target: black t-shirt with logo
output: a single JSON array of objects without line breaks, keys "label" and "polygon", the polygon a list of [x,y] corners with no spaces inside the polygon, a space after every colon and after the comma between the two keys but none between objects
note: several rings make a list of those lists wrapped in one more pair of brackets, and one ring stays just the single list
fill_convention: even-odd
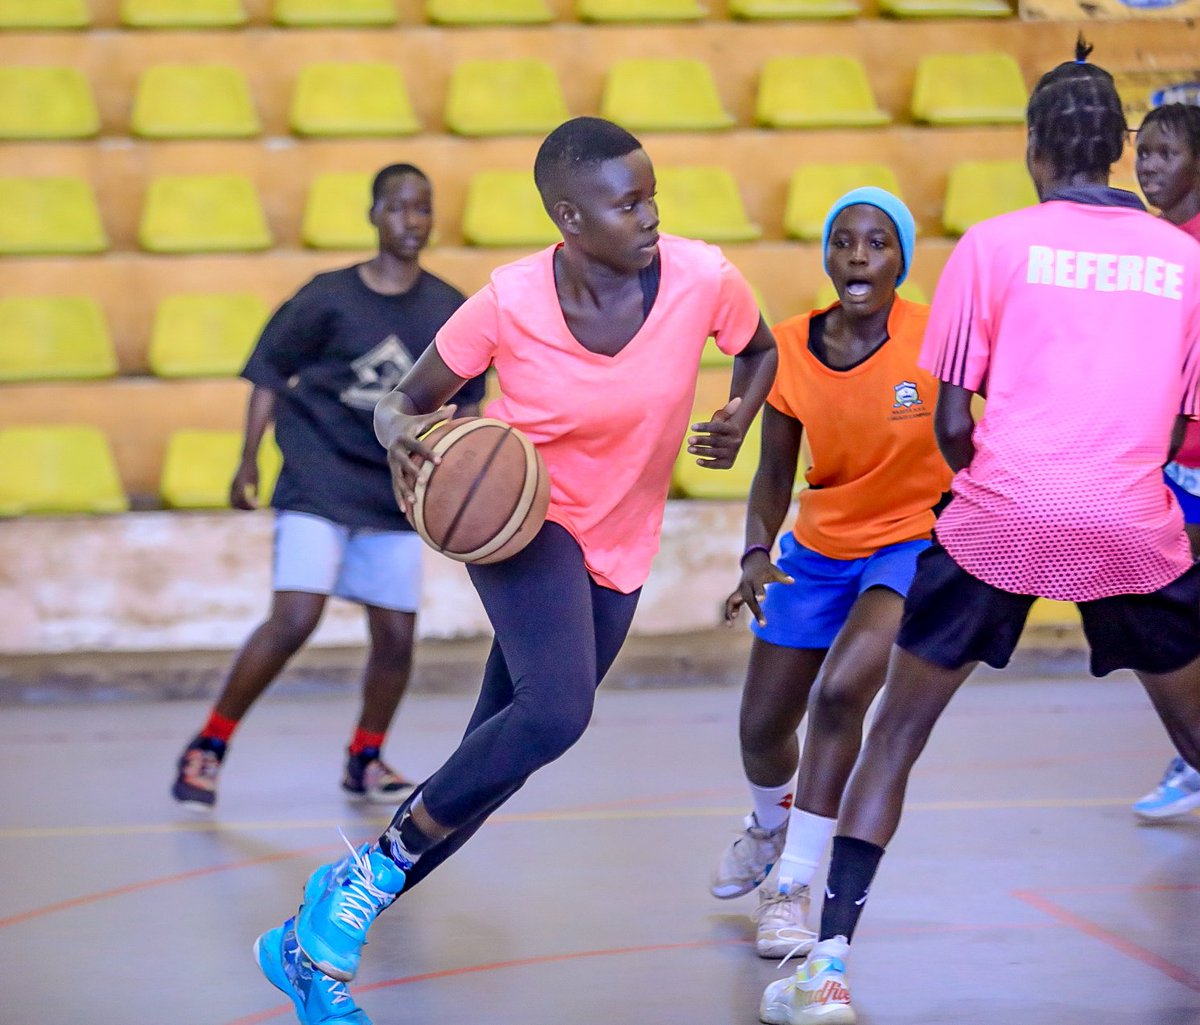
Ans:
[{"label": "black t-shirt with logo", "polygon": [[[395,530],[412,530],[394,499],[386,454],[374,435],[373,413],[376,402],[395,387],[464,299],[463,293],[424,270],[412,289],[398,296],[375,293],[362,280],[357,265],[317,275],[278,309],[268,322],[241,376],[276,393],[275,435],[285,460],[270,504],[277,508],[314,514],[347,526]],[[460,405],[480,402],[485,389],[481,376],[465,384],[455,399]]]}]

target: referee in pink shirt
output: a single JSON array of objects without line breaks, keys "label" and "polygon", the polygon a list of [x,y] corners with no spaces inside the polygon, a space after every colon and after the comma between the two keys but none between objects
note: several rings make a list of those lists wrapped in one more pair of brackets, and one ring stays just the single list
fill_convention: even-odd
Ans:
[{"label": "referee in pink shirt", "polygon": [[[1029,100],[1027,161],[1041,204],[980,223],[964,234],[942,273],[919,363],[942,381],[935,421],[938,442],[954,472],[953,499],[937,523],[935,544],[921,555],[891,660],[880,709],[843,798],[817,945],[793,977],[770,984],[761,1000],[760,1018],[773,1025],[848,1025],[856,1021],[844,975],[849,944],[881,856],[898,826],[908,776],[943,708],[978,663],[1006,666],[1036,597],[1074,601],[1081,613],[1095,676],[1125,667],[1137,673],[1181,755],[1200,765],[1200,569],[1194,567],[1179,505],[1163,483],[1162,467],[1182,437],[1185,420],[1200,415],[1200,250],[1182,231],[1148,214],[1134,195],[1107,187],[1111,165],[1121,156],[1127,126],[1111,75],[1091,63],[1081,41],[1076,57],[1042,76]],[[974,394],[988,396],[983,418],[975,424],[970,405]]]}]

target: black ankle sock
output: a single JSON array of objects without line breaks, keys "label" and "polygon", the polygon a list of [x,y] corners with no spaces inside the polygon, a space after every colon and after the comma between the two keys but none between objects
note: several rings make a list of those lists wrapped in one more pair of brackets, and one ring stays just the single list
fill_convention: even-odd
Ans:
[{"label": "black ankle sock", "polygon": [[410,802],[406,802],[397,813],[392,822],[379,840],[380,849],[406,870],[412,867],[420,856],[437,844],[437,840],[429,837],[420,830],[412,820],[409,810]]},{"label": "black ankle sock", "polygon": [[882,847],[864,840],[847,836],[834,836],[832,853],[821,920],[820,939],[825,940],[839,935],[851,940],[863,909],[870,886],[884,852]]}]

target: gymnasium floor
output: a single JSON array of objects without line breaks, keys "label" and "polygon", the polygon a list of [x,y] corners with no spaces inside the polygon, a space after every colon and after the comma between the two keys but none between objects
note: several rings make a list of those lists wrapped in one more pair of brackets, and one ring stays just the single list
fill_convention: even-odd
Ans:
[{"label": "gymnasium floor", "polygon": [[[980,676],[959,695],[918,767],[905,822],[881,869],[850,965],[852,991],[864,1025],[1190,1025],[1200,1018],[1200,816],[1165,828],[1135,826],[1127,805],[1158,776],[1169,749],[1132,678]],[[228,758],[217,816],[206,822],[176,810],[166,796],[174,757],[206,706],[201,701],[129,699],[10,704],[1,711],[0,947],[5,965],[1,1022],[55,1025],[239,1025],[293,1021],[289,1005],[260,978],[249,954],[254,936],[293,910],[309,869],[339,853],[338,825],[355,841],[375,834],[387,813],[352,809],[335,786],[354,703],[349,693],[284,688],[255,709]],[[744,811],[735,746],[736,688],[697,673],[694,687],[602,691],[592,729],[576,749],[538,776],[469,846],[377,924],[355,989],[376,1025],[737,1025],[754,1022],[760,989],[781,972],[748,950],[750,897],[720,903],[706,893],[707,873]],[[469,693],[414,694],[403,709],[389,749],[393,762],[413,774],[428,771],[451,749],[468,713]]]}]

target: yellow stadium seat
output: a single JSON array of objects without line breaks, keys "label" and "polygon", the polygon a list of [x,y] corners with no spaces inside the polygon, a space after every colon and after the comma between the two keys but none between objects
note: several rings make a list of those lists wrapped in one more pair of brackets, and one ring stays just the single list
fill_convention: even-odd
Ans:
[{"label": "yellow stadium seat", "polygon": [[403,78],[395,65],[382,62],[338,63],[327,62],[309,65],[301,69],[292,99],[289,120],[292,131],[305,136],[396,136],[413,134],[420,130]]},{"label": "yellow stadium seat", "polygon": [[1080,626],[1081,621],[1078,607],[1072,602],[1039,598],[1032,604],[1027,620],[1027,625],[1043,627],[1068,628]]},{"label": "yellow stadium seat", "polygon": [[294,27],[319,26],[389,26],[396,23],[397,15],[394,0],[275,0],[274,19],[277,24]]},{"label": "yellow stadium seat", "polygon": [[91,23],[91,14],[86,0],[0,0],[0,29],[10,30],[65,29],[87,28]]},{"label": "yellow stadium seat", "polygon": [[693,21],[703,19],[706,9],[696,0],[579,0],[577,11],[581,20],[595,22],[664,21]]},{"label": "yellow stadium seat", "polygon": [[141,247],[150,252],[181,253],[255,251],[269,248],[273,242],[253,183],[248,177],[234,174],[215,175],[165,175],[150,180],[139,226],[138,236]]},{"label": "yellow stadium seat", "polygon": [[214,63],[210,64],[163,64],[149,67],[139,76],[131,116],[131,128],[134,134],[150,138],[196,138],[249,137],[259,134],[261,127],[248,82],[237,66]]},{"label": "yellow stadium seat", "polygon": [[116,374],[116,359],[103,313],[94,299],[81,296],[20,296],[0,299],[0,381],[104,378]]},{"label": "yellow stadium seat", "polygon": [[436,24],[457,25],[545,24],[553,20],[553,14],[543,0],[426,0],[426,13],[429,20]]},{"label": "yellow stadium seat", "polygon": [[1014,12],[1007,0],[880,0],[880,13],[901,18],[1003,18],[1012,16]]},{"label": "yellow stadium seat", "polygon": [[723,107],[709,66],[701,60],[690,58],[629,58],[616,61],[608,70],[601,102],[601,115],[632,131],[703,131],[729,128],[736,121]]},{"label": "yellow stadium seat", "polygon": [[316,176],[310,188],[304,210],[301,233],[304,244],[313,248],[341,250],[370,249],[377,245],[377,233],[366,217],[371,203],[371,173],[346,172],[342,173],[327,173]]},{"label": "yellow stadium seat", "polygon": [[757,94],[755,119],[757,123],[775,128],[869,127],[888,123],[891,117],[877,105],[862,64],[856,57],[829,54],[825,56],[779,57],[768,60],[764,66]]},{"label": "yellow stadium seat", "polygon": [[562,237],[546,213],[531,174],[527,171],[488,170],[475,173],[469,181],[464,208],[462,232],[465,240],[469,245],[494,247],[509,246],[539,247],[555,243]]},{"label": "yellow stadium seat", "polygon": [[0,516],[8,517],[44,513],[113,513],[127,511],[129,504],[118,479],[115,463],[106,437],[92,426],[56,425],[40,427],[11,427],[0,431]]},{"label": "yellow stadium seat", "polygon": [[[228,508],[231,483],[240,463],[243,440],[242,432],[215,430],[178,430],[168,437],[160,485],[160,495],[166,507],[178,509],[205,509]],[[259,479],[258,500],[261,507],[268,504],[282,464],[282,457],[272,434],[268,432],[259,448],[258,459]]]},{"label": "yellow stadium seat", "polygon": [[203,28],[236,27],[246,24],[247,16],[241,0],[121,0],[120,19],[125,26],[143,28]]},{"label": "yellow stadium seat", "polygon": [[161,377],[225,377],[238,375],[270,314],[267,304],[255,293],[227,293],[207,294],[194,293],[167,296],[157,306],[148,355],[149,366],[154,374]]},{"label": "yellow stadium seat", "polygon": [[[726,470],[715,470],[699,466],[696,462],[697,457],[687,451],[687,438],[694,435],[690,430],[683,442],[673,470],[672,489],[682,497],[693,499],[722,500],[743,500],[748,496],[759,461],[761,442],[761,413],[751,423],[733,466]],[[693,410],[691,423],[704,422],[713,414],[714,408],[698,405]]]},{"label": "yellow stadium seat", "polygon": [[952,235],[960,235],[975,223],[1011,211],[1036,204],[1038,200],[1033,184],[1023,161],[964,161],[953,166],[949,175],[942,221],[944,229]]},{"label": "yellow stadium seat", "polygon": [[753,241],[761,237],[761,227],[748,220],[734,176],[724,168],[706,167],[662,168],[657,174],[659,212],[663,231],[717,243]]},{"label": "yellow stadium seat", "polygon": [[[900,296],[911,301],[928,304],[929,300],[926,292],[920,285],[908,279],[901,285],[897,291]],[[832,282],[826,279],[822,284],[818,291],[813,308],[819,310],[831,306],[838,298]]]},{"label": "yellow stadium seat", "polygon": [[238,68],[226,65],[208,65],[159,65],[147,69],[139,79],[132,111],[131,124],[133,133],[141,137],[161,139],[184,138],[232,138],[257,136],[262,129],[246,79]]},{"label": "yellow stadium seat", "polygon": [[70,177],[1,177],[0,182],[0,254],[10,255],[81,254],[101,252],[109,246],[90,185],[82,179]]},{"label": "yellow stadium seat", "polygon": [[893,171],[885,165],[866,163],[848,163],[844,164],[808,164],[797,169],[790,180],[784,215],[784,229],[789,238],[820,241],[825,219],[835,201],[850,190],[863,186],[877,186],[899,196],[899,186]]},{"label": "yellow stadium seat", "polygon": [[913,120],[938,125],[1009,123],[1023,123],[1028,96],[1021,70],[1015,59],[1007,53],[981,53],[977,54],[936,54],[923,57],[918,64],[912,102]]},{"label": "yellow stadium seat", "polygon": [[533,59],[508,60],[465,60],[455,66],[451,77],[446,104],[445,119],[447,130],[461,135],[482,136],[547,133],[568,118],[569,114],[554,69],[544,61]]},{"label": "yellow stadium seat", "polygon": [[731,0],[729,7],[730,15],[736,18],[751,20],[772,19],[825,19],[855,17],[861,12],[857,0]]},{"label": "yellow stadium seat", "polygon": [[44,66],[0,66],[0,140],[35,140],[84,138],[96,135],[100,127],[99,117],[88,81],[77,68]]}]

